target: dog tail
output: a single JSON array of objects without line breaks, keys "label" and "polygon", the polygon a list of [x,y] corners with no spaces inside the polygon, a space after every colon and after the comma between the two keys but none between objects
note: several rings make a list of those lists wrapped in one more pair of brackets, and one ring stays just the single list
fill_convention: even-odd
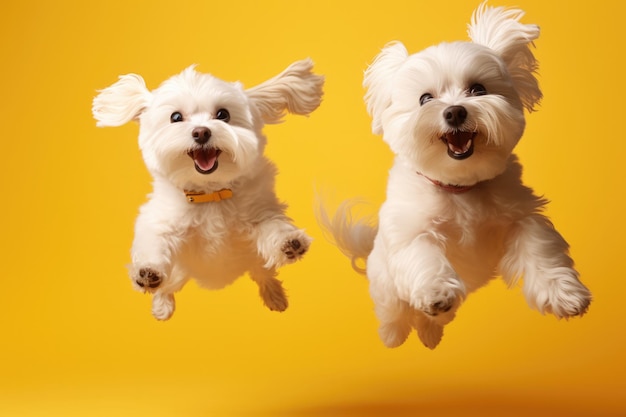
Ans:
[{"label": "dog tail", "polygon": [[374,216],[363,216],[357,219],[353,216],[356,206],[363,204],[363,201],[357,199],[347,200],[340,204],[332,217],[328,213],[323,203],[318,199],[316,214],[317,220],[321,227],[326,238],[332,243],[339,248],[340,251],[351,260],[351,264],[354,270],[364,275],[366,274],[366,261],[373,248],[374,240],[378,230],[378,227]]}]

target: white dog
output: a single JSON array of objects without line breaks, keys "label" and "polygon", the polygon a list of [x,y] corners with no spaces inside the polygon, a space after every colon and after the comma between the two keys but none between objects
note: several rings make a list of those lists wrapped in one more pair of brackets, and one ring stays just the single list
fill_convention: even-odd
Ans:
[{"label": "white dog", "polygon": [[539,35],[539,27],[520,23],[522,10],[487,7],[484,3],[475,11],[468,29],[471,42],[442,43],[410,56],[399,41],[386,46],[365,73],[366,100],[374,134],[380,134],[396,156],[388,178],[387,198],[380,209],[377,224],[366,219],[352,220],[353,202],[344,202],[331,219],[322,209],[320,220],[341,250],[355,261],[366,258],[366,272],[380,325],[379,334],[386,346],[395,347],[403,344],[413,327],[426,346],[432,349],[441,341],[444,326],[452,320],[461,300],[499,274],[510,286],[523,276],[523,291],[530,306],[561,318],[583,315],[591,300],[590,292],[579,280],[566,242],[542,213],[547,202],[521,183],[522,169],[513,151],[525,128],[524,108],[531,112],[542,96],[534,73],[538,65],[529,47]]},{"label": "white dog", "polygon": [[152,195],[142,208],[136,222],[130,276],[135,288],[153,294],[152,313],[157,319],[166,320],[173,314],[175,306],[173,293],[181,289],[192,276],[201,286],[214,289],[222,288],[247,272],[258,285],[263,302],[271,310],[284,311],[289,303],[275,269],[302,258],[312,240],[285,215],[286,206],[277,199],[274,189],[276,168],[263,154],[266,143],[262,130],[265,123],[279,123],[287,111],[296,114],[307,115],[319,107],[324,78],[313,73],[310,59],[294,63],[277,76],[253,88],[245,90],[240,83],[229,83],[195,71],[193,65],[150,92],[141,77],[134,74],[122,75],[117,83],[100,91],[93,103],[93,114],[99,126],[118,126],[133,120],[140,121],[139,145],[147,167],[154,179]]}]

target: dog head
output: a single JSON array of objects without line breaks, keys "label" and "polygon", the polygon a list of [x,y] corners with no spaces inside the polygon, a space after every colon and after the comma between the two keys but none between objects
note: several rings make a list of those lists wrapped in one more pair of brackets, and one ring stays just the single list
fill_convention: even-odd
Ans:
[{"label": "dog head", "polygon": [[523,15],[521,10],[487,7],[484,2],[474,13],[468,31],[471,42],[440,43],[410,56],[402,43],[394,42],[385,47],[366,71],[364,81],[367,92],[365,98],[374,133],[381,134],[394,153],[407,162],[417,171],[432,179],[446,184],[469,185],[495,177],[504,171],[508,158],[522,135],[525,125],[524,108],[531,112],[542,97],[535,76],[537,64],[529,46],[539,35],[539,28],[534,25],[525,25],[518,22]]},{"label": "dog head", "polygon": [[266,123],[279,123],[287,112],[306,115],[315,110],[321,102],[323,78],[312,73],[312,62],[308,59],[294,63],[275,77],[253,88],[245,90],[241,84],[222,81],[211,75],[199,73],[192,66],[162,83],[157,89],[151,91],[147,89],[143,79],[137,74],[122,75],[116,83],[100,91],[94,100],[92,110],[98,126],[118,126],[133,120],[139,121],[139,144],[146,166],[153,176],[165,178],[180,189],[203,190],[213,184],[226,184],[250,172],[263,152],[266,142],[261,130]]}]

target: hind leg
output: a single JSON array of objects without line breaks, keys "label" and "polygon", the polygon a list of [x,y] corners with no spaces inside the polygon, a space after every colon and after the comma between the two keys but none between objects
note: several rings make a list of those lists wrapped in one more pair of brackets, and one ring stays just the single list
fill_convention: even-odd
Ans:
[{"label": "hind leg", "polygon": [[454,313],[445,317],[434,317],[420,310],[412,308],[409,303],[400,299],[392,292],[387,292],[379,287],[375,290],[371,290],[373,299],[375,303],[375,311],[380,323],[379,331],[379,335],[384,344],[388,347],[397,347],[401,345],[405,342],[413,328],[415,328],[420,339],[426,347],[433,349],[438,345],[442,338],[444,325],[454,317]]},{"label": "hind leg", "polygon": [[439,344],[442,338],[444,325],[439,323],[420,311],[416,310],[413,319],[413,323],[412,323],[416,330],[419,338],[426,347],[433,349]]},{"label": "hind leg", "polygon": [[163,284],[153,293],[152,306],[152,315],[158,320],[168,320],[173,314],[175,310],[175,302],[174,293],[180,290],[188,280],[187,273],[176,265],[172,269],[169,279]]},{"label": "hind leg", "polygon": [[259,288],[259,294],[266,306],[273,311],[279,311],[281,312],[287,309],[288,305],[287,297],[281,281],[276,278],[277,273],[274,268],[267,269],[261,266],[257,266],[251,269],[250,274],[251,279],[256,282]]},{"label": "hind leg", "polygon": [[411,307],[405,302],[394,296],[384,296],[380,294],[376,295],[372,294],[372,297],[375,303],[375,312],[380,324],[378,331],[380,338],[385,345],[390,348],[398,347],[405,342],[411,331]]},{"label": "hind leg", "polygon": [[152,315],[158,320],[164,321],[169,319],[173,315],[175,308],[175,299],[173,294],[160,292],[153,295],[152,304]]},{"label": "hind leg", "polygon": [[398,298],[396,290],[391,279],[387,274],[386,263],[380,260],[385,258],[380,252],[374,251],[369,256],[367,262],[367,272],[370,283],[369,289],[371,297],[375,306],[375,313],[380,324],[378,332],[380,338],[385,345],[391,348],[400,346],[404,343],[411,331],[411,321],[412,309],[408,303]]}]

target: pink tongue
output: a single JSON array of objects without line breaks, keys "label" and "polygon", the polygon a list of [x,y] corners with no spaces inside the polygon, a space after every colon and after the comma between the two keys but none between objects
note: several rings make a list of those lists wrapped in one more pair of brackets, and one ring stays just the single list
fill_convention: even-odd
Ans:
[{"label": "pink tongue", "polygon": [[209,149],[198,149],[194,151],[193,156],[194,161],[199,168],[204,171],[208,171],[213,168],[217,159],[218,151],[214,148]]},{"label": "pink tongue", "polygon": [[450,133],[446,135],[446,139],[448,143],[449,148],[454,152],[461,153],[467,151],[471,142],[473,138],[473,132],[458,132],[454,133]]}]

